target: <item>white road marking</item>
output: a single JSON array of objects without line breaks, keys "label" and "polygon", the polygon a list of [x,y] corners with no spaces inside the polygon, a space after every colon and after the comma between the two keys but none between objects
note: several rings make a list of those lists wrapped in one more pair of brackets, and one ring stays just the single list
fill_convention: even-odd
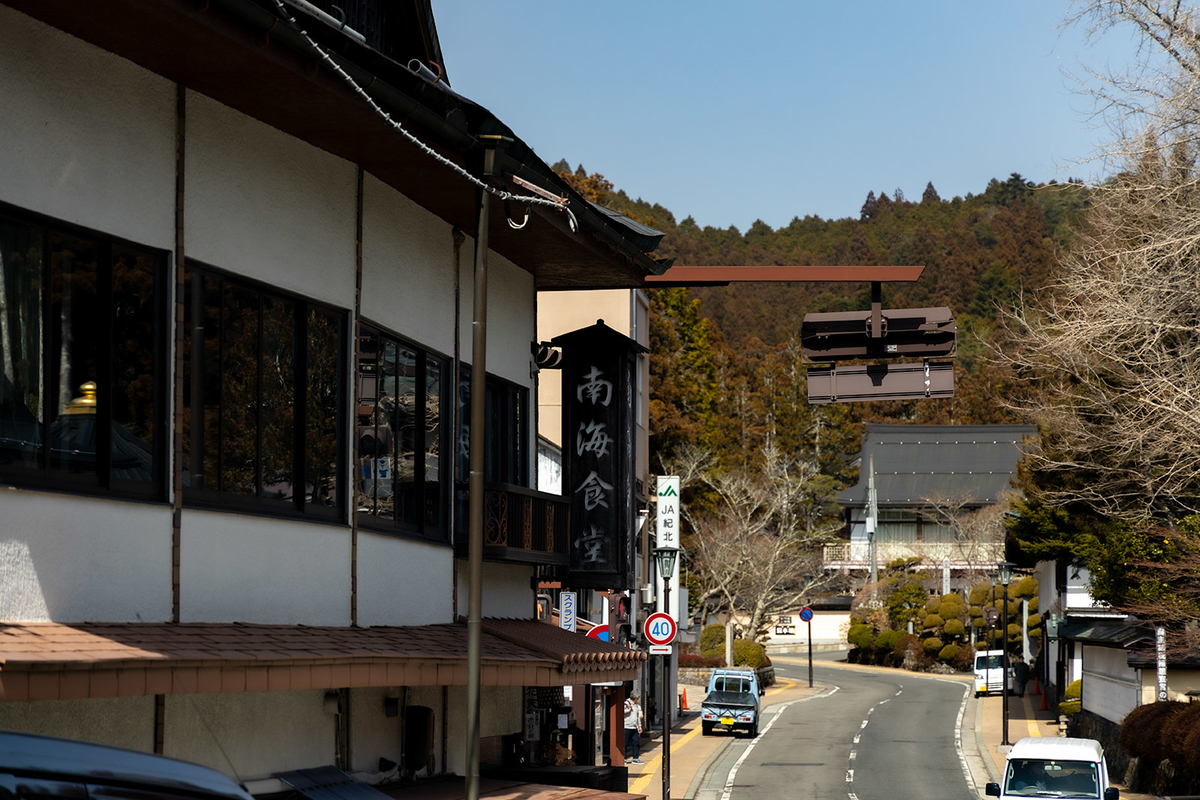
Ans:
[{"label": "white road marking", "polygon": [[856,751],[851,751],[849,755],[849,760],[853,761],[854,760],[856,759],[856,755],[857,755]]},{"label": "white road marking", "polygon": [[846,782],[851,783],[853,782],[854,770],[852,769],[848,769],[846,775]]},{"label": "white road marking", "polygon": [[957,754],[965,777],[968,784],[974,792],[978,793],[978,788],[968,764],[962,745],[962,725],[970,689],[960,682],[943,679],[938,679],[948,683],[952,683],[962,688],[963,696],[954,726],[955,749]]},{"label": "white road marking", "polygon": [[759,736],[751,741],[730,770],[720,800],[730,800],[737,772],[740,767],[758,743],[782,715],[783,711],[795,703],[802,702],[816,698],[829,697],[841,688],[835,685],[830,691],[819,694],[811,695],[793,700],[778,706],[773,717],[759,732]]},{"label": "white road marking", "polygon": [[869,720],[863,720],[860,727],[860,730],[864,728],[868,725]]},{"label": "white road marking", "polygon": [[853,738],[853,743],[857,745],[860,741],[861,737],[861,732],[860,734],[856,734]]}]

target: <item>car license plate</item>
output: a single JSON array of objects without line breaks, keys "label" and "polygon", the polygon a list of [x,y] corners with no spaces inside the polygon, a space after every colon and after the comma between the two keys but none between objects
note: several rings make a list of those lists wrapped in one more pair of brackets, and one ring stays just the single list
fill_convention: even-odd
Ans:
[{"label": "car license plate", "polygon": [[720,720],[721,724],[726,725],[733,725],[735,721],[733,717],[722,717]]}]

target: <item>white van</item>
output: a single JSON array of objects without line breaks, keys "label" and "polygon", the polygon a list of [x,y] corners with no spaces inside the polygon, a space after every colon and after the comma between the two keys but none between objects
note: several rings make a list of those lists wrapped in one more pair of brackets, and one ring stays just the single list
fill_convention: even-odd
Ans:
[{"label": "white van", "polygon": [[[987,650],[976,652],[974,663],[974,677],[975,697],[992,692],[1003,692],[1004,668],[1004,650]],[[1010,665],[1008,672],[1008,687],[1011,692],[1013,686],[1013,671]]]},{"label": "white van", "polygon": [[1008,753],[1001,783],[987,783],[985,789],[985,795],[1002,798],[1021,797],[1046,797],[1079,798],[1085,800],[1119,800],[1119,789],[1109,785],[1108,771],[1102,747],[1097,740],[1078,738],[1041,737],[1027,737],[1019,740]]}]

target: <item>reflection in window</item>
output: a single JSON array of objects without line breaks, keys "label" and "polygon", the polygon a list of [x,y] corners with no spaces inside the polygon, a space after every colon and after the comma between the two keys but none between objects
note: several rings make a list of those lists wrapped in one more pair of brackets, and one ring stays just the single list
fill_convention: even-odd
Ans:
[{"label": "reflection in window", "polygon": [[163,435],[165,424],[162,343],[165,304],[157,302],[165,272],[166,256],[17,212],[0,212],[0,469],[5,481],[161,498],[165,495]]},{"label": "reflection in window", "polygon": [[445,537],[445,465],[438,455],[444,424],[442,418],[444,361],[434,355],[401,342],[367,326],[359,326],[359,381],[358,436],[359,479],[356,493],[361,522],[374,527],[395,528],[439,539]]},{"label": "reflection in window", "polygon": [[[526,389],[488,376],[486,383],[485,403],[484,480],[490,483],[502,483],[526,487],[528,478],[527,438],[528,432],[526,410],[528,393]],[[470,414],[471,372],[468,366],[460,372],[459,387],[460,419],[458,442],[458,480],[464,487],[469,478]]]},{"label": "reflection in window", "polygon": [[185,357],[185,483],[190,488],[184,499],[240,507],[282,510],[332,518],[339,516],[343,501],[336,482],[341,455],[339,425],[342,319],[338,313],[200,268],[189,268],[186,280],[187,330],[195,330],[191,319],[202,319],[202,332],[187,346]]}]

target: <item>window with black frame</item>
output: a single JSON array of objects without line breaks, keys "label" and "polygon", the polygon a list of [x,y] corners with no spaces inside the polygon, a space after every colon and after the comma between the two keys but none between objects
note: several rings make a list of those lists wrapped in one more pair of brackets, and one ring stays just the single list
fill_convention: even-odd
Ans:
[{"label": "window with black frame", "polygon": [[0,211],[0,480],[14,484],[165,500],[166,387],[165,348],[167,254],[4,206]]},{"label": "window with black frame", "polygon": [[[489,375],[486,380],[484,458],[484,480],[488,483],[500,483],[528,487],[528,390]],[[470,410],[471,374],[469,366],[460,371],[459,388],[459,414],[457,458],[457,481],[465,492],[470,472]]]},{"label": "window with black frame", "polygon": [[186,328],[197,333],[185,346],[185,434],[184,438],[185,502],[334,519],[342,519],[347,497],[339,476],[343,474],[343,424],[346,392],[342,383],[345,313],[205,268],[190,265],[185,274]]},{"label": "window with black frame", "polygon": [[357,428],[359,465],[355,493],[360,524],[368,527],[401,531],[437,540],[446,540],[448,460],[441,457],[449,420],[443,415],[446,392],[447,360],[367,325],[360,325],[358,335],[359,354]]}]

